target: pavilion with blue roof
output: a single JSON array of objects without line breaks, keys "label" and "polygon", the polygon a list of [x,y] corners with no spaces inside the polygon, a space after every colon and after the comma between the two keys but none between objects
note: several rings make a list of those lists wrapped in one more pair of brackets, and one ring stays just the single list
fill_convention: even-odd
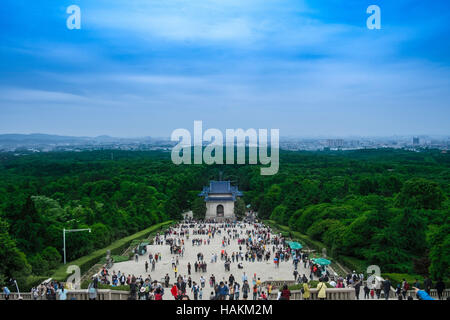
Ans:
[{"label": "pavilion with blue roof", "polygon": [[239,191],[237,186],[232,186],[230,181],[210,181],[210,185],[204,187],[202,192],[198,195],[204,197],[206,204],[207,211],[206,212],[205,219],[209,219],[222,220],[229,219],[231,220],[235,218],[234,211],[234,204],[238,197],[243,196],[243,192]]}]

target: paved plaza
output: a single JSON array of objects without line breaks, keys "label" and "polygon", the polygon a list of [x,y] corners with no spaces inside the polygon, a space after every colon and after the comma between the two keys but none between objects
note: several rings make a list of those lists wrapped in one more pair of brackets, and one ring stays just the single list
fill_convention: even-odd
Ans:
[{"label": "paved plaza", "polygon": [[[189,261],[191,265],[191,279],[200,285],[200,277],[203,276],[206,280],[203,292],[203,300],[208,300],[212,289],[209,284],[210,275],[214,275],[217,283],[221,281],[228,281],[230,274],[233,274],[237,282],[242,285],[242,276],[244,272],[247,274],[250,286],[251,280],[254,275],[262,281],[285,280],[294,280],[293,272],[294,268],[292,257],[289,261],[282,261],[277,269],[275,266],[272,253],[270,260],[258,262],[242,261],[243,269],[238,269],[238,262],[231,263],[230,271],[225,271],[225,261],[221,259],[221,250],[225,249],[230,258],[233,252],[239,252],[238,239],[230,239],[230,244],[222,248],[222,240],[224,235],[227,235],[224,228],[221,228],[221,234],[216,233],[215,237],[210,239],[210,244],[192,246],[192,239],[197,239],[208,240],[208,235],[193,235],[194,228],[189,228],[189,241],[183,236],[185,249],[183,256],[170,253],[170,245],[148,245],[146,254],[139,256],[138,263],[133,260],[117,263],[116,262],[110,270],[110,274],[120,271],[126,275],[142,276],[144,279],[149,275],[152,280],[163,282],[166,274],[170,275],[170,287],[176,280],[172,265],[172,257],[179,256],[178,275],[189,277],[187,265]],[[151,263],[146,274],[145,270],[145,263],[148,259],[149,253],[156,254],[160,253],[163,258],[156,263],[155,271],[151,271]],[[207,272],[195,272],[194,265],[197,260],[197,253],[202,253],[207,264]],[[248,223],[241,223],[234,229],[238,230],[239,238],[246,238],[245,231],[255,229],[253,225]],[[304,274],[309,277],[310,271],[303,268],[303,263],[298,263],[298,270],[300,277]],[[165,288],[164,300],[174,299],[170,293],[170,288]],[[216,263],[211,263],[211,254],[216,253],[218,257]],[[188,287],[187,292],[192,300],[193,295]],[[242,251],[245,255],[246,248],[245,243],[242,247]],[[271,239],[276,235],[271,234]],[[174,230],[180,231],[180,227]],[[272,252],[272,246],[270,245],[271,254]]]}]

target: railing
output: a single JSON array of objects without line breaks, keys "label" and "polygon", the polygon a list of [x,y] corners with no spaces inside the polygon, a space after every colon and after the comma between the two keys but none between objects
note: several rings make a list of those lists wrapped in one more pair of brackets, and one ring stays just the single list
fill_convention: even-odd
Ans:
[{"label": "railing", "polygon": [[[326,300],[356,300],[354,288],[326,288]],[[96,300],[127,300],[129,296],[129,292],[127,291],[112,290],[106,289],[99,289],[97,292],[97,296]],[[67,295],[67,300],[89,300],[89,294],[86,289],[84,290],[68,290]],[[300,290],[292,290],[290,300],[303,300],[303,295]],[[318,289],[312,288],[310,291],[310,300],[318,300],[317,293]],[[31,293],[21,293],[20,295],[22,300],[33,300]],[[442,299],[447,299],[450,295],[450,289],[445,289],[442,295]],[[433,288],[430,292],[431,297],[438,300],[437,290]],[[9,297],[10,300],[19,300],[19,296],[18,293],[11,293]],[[270,293],[270,300],[277,300],[277,291]],[[414,290],[409,290],[406,296],[411,296],[415,298],[416,295]],[[46,300],[46,296],[40,296],[35,300]],[[5,296],[2,292],[0,295],[0,300],[5,300]],[[390,298],[395,298],[395,296],[390,296]]]},{"label": "railing", "polygon": [[269,280],[262,283],[262,287],[266,287],[269,283],[270,284],[275,288],[282,288],[284,284],[289,286],[297,284],[297,282],[293,280],[284,281],[282,280]]},{"label": "railing", "polygon": [[[450,297],[450,289],[445,289],[442,294],[442,299],[444,300]],[[435,299],[437,300],[438,298],[438,294],[436,289],[431,289],[430,292],[430,296]],[[416,296],[415,290],[408,290],[406,296],[411,296],[415,298]]]},{"label": "railing", "polygon": [[[352,288],[326,288],[326,300],[355,300],[355,290]],[[290,300],[303,300],[303,293],[299,290],[292,290],[291,293]],[[318,296],[318,290],[314,288],[310,290],[310,296],[309,300],[319,300]],[[270,296],[270,300],[276,300],[278,293],[273,291]]]},{"label": "railing", "polygon": [[[127,300],[129,296],[129,292],[127,291],[112,290],[106,289],[97,289],[97,295],[96,300]],[[86,288],[85,290],[67,290],[67,300],[89,300],[89,294]],[[22,300],[34,300],[31,293],[21,293],[20,296]],[[19,293],[11,293],[9,297],[10,300],[19,300]],[[40,296],[35,300],[47,300],[46,295]],[[1,293],[0,296],[0,300],[5,300],[5,294]]]}]

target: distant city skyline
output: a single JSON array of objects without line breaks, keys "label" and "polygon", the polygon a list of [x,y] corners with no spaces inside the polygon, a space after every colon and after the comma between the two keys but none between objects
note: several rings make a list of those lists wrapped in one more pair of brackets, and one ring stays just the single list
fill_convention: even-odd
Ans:
[{"label": "distant city skyline", "polygon": [[[0,17],[0,133],[40,133],[70,136],[155,137],[169,137],[172,131],[179,128],[192,129],[194,120],[202,120],[206,128],[257,128],[280,129],[280,137],[325,138],[415,136],[445,136],[449,134],[450,104],[450,3],[446,1],[395,0],[355,0],[341,1],[283,0],[277,1],[255,0],[169,0],[162,2],[143,0],[123,1],[89,0],[33,1],[4,0]],[[67,8],[73,3],[81,8],[81,30],[68,30],[66,26]],[[373,3],[381,7],[381,30],[368,30],[366,8]]]}]

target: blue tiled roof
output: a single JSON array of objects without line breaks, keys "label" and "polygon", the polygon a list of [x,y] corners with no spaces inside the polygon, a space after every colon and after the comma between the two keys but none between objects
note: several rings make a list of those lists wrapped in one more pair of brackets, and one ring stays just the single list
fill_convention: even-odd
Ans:
[{"label": "blue tiled roof", "polygon": [[213,194],[222,193],[230,193],[231,191],[230,181],[210,181],[210,184],[209,193]]},{"label": "blue tiled roof", "polygon": [[226,197],[212,197],[206,196],[205,199],[205,201],[235,201],[235,197],[234,196]]},{"label": "blue tiled roof", "polygon": [[[210,181],[210,185],[204,187],[202,192],[198,195],[205,197],[205,201],[235,201],[237,196],[243,196],[243,192],[239,191],[237,186],[231,186],[230,181]],[[230,194],[230,196],[220,197],[209,197],[210,194]]]}]

